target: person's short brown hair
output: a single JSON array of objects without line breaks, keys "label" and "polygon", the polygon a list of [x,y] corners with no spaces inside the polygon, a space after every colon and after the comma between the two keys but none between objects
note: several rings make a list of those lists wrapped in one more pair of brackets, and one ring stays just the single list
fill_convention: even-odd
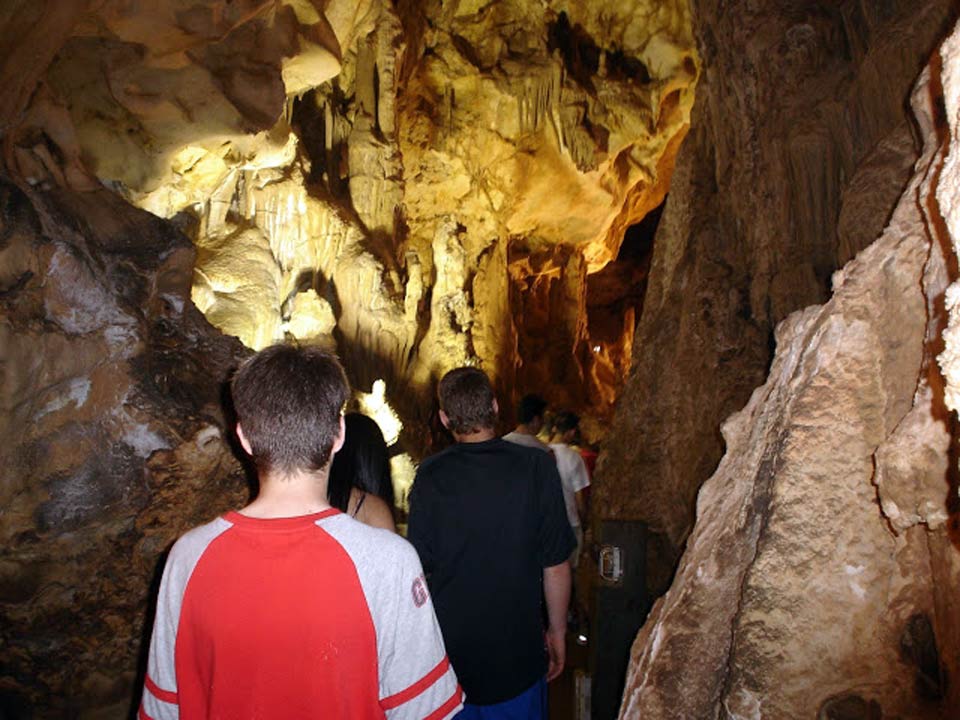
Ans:
[{"label": "person's short brown hair", "polygon": [[575,412],[564,410],[555,414],[552,420],[552,430],[557,433],[566,433],[567,431],[579,429],[580,418]]},{"label": "person's short brown hair", "polygon": [[486,374],[480,369],[468,366],[454,369],[447,373],[441,380],[438,387],[438,397],[440,406],[448,420],[448,427],[454,433],[463,435],[494,428],[497,416],[494,407],[495,396],[490,382]]},{"label": "person's short brown hair", "polygon": [[548,403],[540,396],[536,394],[526,394],[520,400],[517,407],[517,416],[518,422],[526,425],[532,422],[538,418],[543,419]]},{"label": "person's short brown hair", "polygon": [[313,472],[324,467],[330,459],[333,445],[340,433],[340,416],[349,395],[349,386],[342,367],[335,357],[318,348],[278,344],[262,350],[244,362],[234,375],[231,385],[232,396],[237,418],[250,445],[252,458],[260,472],[290,473],[299,470]]}]

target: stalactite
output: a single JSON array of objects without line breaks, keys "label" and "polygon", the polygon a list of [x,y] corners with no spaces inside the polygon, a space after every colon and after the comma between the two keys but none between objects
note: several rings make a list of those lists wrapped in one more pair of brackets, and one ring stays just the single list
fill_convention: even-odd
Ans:
[{"label": "stalactite", "polygon": [[[544,123],[553,120],[557,103],[560,99],[561,83],[560,68],[553,63],[546,68],[542,68],[521,80],[518,102],[520,130],[522,134],[538,132]],[[555,126],[558,132],[558,141],[562,146],[562,140],[559,136],[559,126]]]}]

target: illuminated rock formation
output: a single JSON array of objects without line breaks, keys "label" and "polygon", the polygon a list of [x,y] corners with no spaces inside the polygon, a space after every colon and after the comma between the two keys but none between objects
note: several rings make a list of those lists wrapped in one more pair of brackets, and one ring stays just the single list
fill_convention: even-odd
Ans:
[{"label": "illuminated rock formation", "polygon": [[[955,33],[945,42],[941,52],[943,67],[942,80],[946,118],[949,125],[950,150],[945,160],[936,191],[937,200],[947,227],[955,255],[960,256],[960,37]],[[945,302],[949,315],[949,326],[944,333],[945,348],[938,359],[946,381],[945,394],[946,405],[955,412],[960,412],[960,329],[960,281],[955,280],[947,290]]]},{"label": "illuminated rock formation", "polygon": [[[405,247],[415,249],[429,272],[436,258],[438,234],[453,221],[468,270],[463,289],[476,305],[468,316],[434,315],[420,353],[434,372],[475,356],[497,376],[503,391],[541,389],[548,378],[555,401],[603,410],[611,404],[610,388],[596,383],[586,307],[586,276],[616,257],[625,229],[661,202],[685,124],[697,70],[684,3],[609,3],[601,11],[571,3],[549,3],[546,11],[510,2],[487,5],[460,3],[436,17],[425,18],[417,57],[401,100],[400,146],[407,175],[418,180],[407,184],[404,206],[409,233]],[[443,344],[450,323],[465,329],[467,345],[455,350]],[[597,341],[604,353],[623,339],[622,330],[615,342]],[[437,214],[437,197],[448,211]]]},{"label": "illuminated rock formation", "polygon": [[[0,111],[3,168],[2,315],[5,419],[0,611],[0,706],[5,712],[41,715],[85,711],[120,717],[132,698],[150,585],[163,551],[183,529],[241,501],[248,490],[229,448],[221,406],[223,377],[245,352],[233,335],[252,348],[287,337],[336,347],[370,412],[400,412],[407,448],[423,451],[431,443],[432,382],[441,371],[470,361],[494,375],[507,413],[512,397],[532,386],[601,420],[608,417],[627,366],[644,262],[617,258],[625,231],[662,202],[687,122],[699,71],[686,0],[576,3],[263,0],[11,1],[0,12],[4,56]],[[396,463],[410,476],[410,457]]]},{"label": "illuminated rock formation", "polygon": [[354,380],[366,389],[380,376],[413,413],[438,374],[466,361],[486,367],[508,397],[551,381],[556,401],[606,418],[626,371],[632,323],[592,331],[587,311],[588,277],[616,258],[625,230],[662,201],[688,120],[698,70],[686,1],[604,3],[602,8],[576,3],[410,3],[253,0],[240,3],[169,0],[144,6],[110,2],[48,20],[32,16],[25,2],[17,17],[42,29],[57,20],[63,45],[44,78],[46,89],[16,124],[7,145],[10,165],[30,181],[89,187],[94,176],[160,217],[193,216],[194,224],[181,223],[199,248],[194,300],[215,325],[255,348],[286,337],[335,342],[355,366]]}]

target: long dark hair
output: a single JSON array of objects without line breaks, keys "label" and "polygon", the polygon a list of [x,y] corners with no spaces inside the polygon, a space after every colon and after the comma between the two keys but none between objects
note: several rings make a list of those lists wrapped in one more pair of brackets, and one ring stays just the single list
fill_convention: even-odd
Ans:
[{"label": "long dark hair", "polygon": [[387,447],[380,429],[374,420],[360,413],[347,413],[345,417],[345,441],[343,447],[334,455],[328,483],[328,499],[332,506],[346,512],[348,507],[352,487],[377,495],[385,501],[390,508],[394,509],[394,494]]}]

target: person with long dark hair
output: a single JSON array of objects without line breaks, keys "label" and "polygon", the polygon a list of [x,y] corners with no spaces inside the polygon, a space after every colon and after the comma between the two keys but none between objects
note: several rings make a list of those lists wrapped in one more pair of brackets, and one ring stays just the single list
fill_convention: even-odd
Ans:
[{"label": "person with long dark hair", "polygon": [[396,531],[394,516],[394,494],[387,446],[379,427],[375,421],[360,413],[347,413],[345,417],[345,440],[343,446],[333,459],[328,486],[328,497],[330,504],[367,525]]}]

